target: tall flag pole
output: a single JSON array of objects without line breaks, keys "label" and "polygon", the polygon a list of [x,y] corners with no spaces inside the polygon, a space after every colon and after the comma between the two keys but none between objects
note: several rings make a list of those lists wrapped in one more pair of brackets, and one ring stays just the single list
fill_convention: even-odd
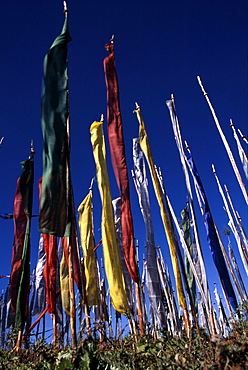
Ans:
[{"label": "tall flag pole", "polygon": [[184,293],[181,275],[178,260],[177,252],[177,248],[174,240],[174,236],[171,227],[170,221],[167,214],[166,209],[164,202],[162,193],[156,171],[148,138],[146,131],[144,122],[141,113],[140,108],[136,102],[136,110],[135,110],[139,124],[139,136],[140,146],[146,158],[151,175],[152,180],[155,192],[160,209],[160,212],[166,235],[169,247],[172,263],[175,278],[178,300],[179,305],[182,309],[183,313],[186,331],[188,334],[189,326],[189,320],[187,308],[186,298]]},{"label": "tall flag pole", "polygon": [[241,130],[239,128],[238,131],[243,141],[247,144],[248,144],[248,141],[246,136],[242,134]]},{"label": "tall flag pole", "polygon": [[230,238],[228,235],[228,251],[230,260],[235,271],[241,288],[243,293],[244,299],[247,303],[248,301],[248,297],[245,286],[243,282],[243,281],[239,268],[234,252],[232,248],[231,241],[230,242]]},{"label": "tall flag pole", "polygon": [[[198,278],[195,267],[186,243],[184,238],[174,211],[168,196],[165,191],[162,176],[161,170],[158,170],[156,166],[156,171],[160,184],[163,193],[165,197],[165,200],[168,211],[167,210],[168,214],[172,231],[174,236],[174,242],[176,246],[178,259],[181,267],[181,273],[188,296],[191,308],[191,312],[195,323],[195,327],[200,335],[199,330],[196,314],[194,302],[192,295],[192,291],[190,291],[189,286],[188,280],[186,274],[182,256],[181,251],[179,248],[179,244],[177,238],[174,228],[173,221],[177,229],[178,233],[181,237],[181,240],[184,247],[184,250],[187,254],[188,259],[191,265],[192,269],[195,273],[196,278]],[[204,291],[201,289],[201,294]],[[200,284],[199,287],[200,289]]]},{"label": "tall flag pole", "polygon": [[2,147],[2,143],[4,139],[4,138],[3,136],[0,140],[0,149]]},{"label": "tall flag pole", "polygon": [[237,243],[240,255],[242,261],[247,275],[248,275],[248,256],[245,248],[242,242],[242,240],[236,228],[232,214],[227,201],[223,190],[218,177],[214,166],[212,165],[213,174],[214,174],[217,183],[218,189],[221,195],[224,205],[225,212],[226,212],[229,219],[228,225],[229,225],[233,233]]},{"label": "tall flag pole", "polygon": [[132,216],[131,212],[128,173],[126,161],[122,122],[120,108],[119,89],[115,61],[113,36],[111,42],[105,46],[109,54],[104,60],[104,67],[107,91],[107,108],[108,130],[108,135],[113,167],[117,183],[120,190],[121,204],[122,243],[124,252],[125,260],[129,272],[133,280],[137,283],[139,280],[139,276],[138,269],[136,264],[135,255],[134,237]]},{"label": "tall flag pole", "polygon": [[222,247],[215,223],[212,216],[208,202],[205,191],[189,148],[187,145],[188,154],[188,162],[187,162],[193,178],[195,185],[196,190],[198,194],[198,202],[201,198],[203,204],[200,206],[207,234],[207,238],[212,255],[214,263],[216,267],[225,296],[227,300],[227,304],[230,309],[231,314],[231,306],[234,311],[238,310],[237,309],[237,301],[236,297],[229,275],[228,271],[223,254]]},{"label": "tall flag pole", "polygon": [[244,197],[247,204],[248,204],[248,194],[239,171],[232,153],[229,145],[226,139],[219,122],[213,107],[208,96],[204,88],[200,78],[201,77],[197,76],[197,79],[200,86],[208,104],[214,119],[215,123],[220,135],[226,150],[231,163],[235,174],[239,184]]},{"label": "tall flag pole", "polygon": [[133,155],[134,167],[133,178],[135,182],[135,186],[138,196],[140,208],[142,213],[146,228],[146,256],[147,266],[146,264],[147,271],[146,278],[148,293],[150,304],[158,322],[158,327],[164,328],[167,327],[167,321],[163,302],[161,292],[158,269],[157,268],[157,255],[154,238],[154,233],[151,215],[149,196],[148,191],[144,157],[139,144],[139,141],[136,137],[133,141]]},{"label": "tall flag pole", "polygon": [[14,201],[14,210],[13,214],[14,226],[14,240],[12,250],[12,265],[10,277],[11,291],[11,307],[15,315],[15,326],[18,332],[18,336],[16,344],[16,350],[19,351],[21,346],[21,337],[24,326],[28,319],[28,303],[30,279],[30,234],[32,210],[34,173],[34,163],[33,152],[31,155],[26,161],[21,162],[22,170],[21,174],[17,181],[17,186]]},{"label": "tall flag pole", "polygon": [[248,179],[248,159],[246,154],[240,142],[238,135],[237,135],[235,127],[232,120],[230,120],[230,125],[232,128],[234,137],[236,141],[237,145],[238,151],[243,168],[247,181]]},{"label": "tall flag pole", "polygon": [[244,229],[241,221],[242,221],[240,216],[239,215],[237,211],[235,211],[233,203],[228,189],[226,185],[224,185],[225,190],[227,195],[227,198],[233,213],[235,217],[236,224],[238,225],[238,229],[242,239],[244,245],[246,249],[246,255],[248,252],[248,239]]},{"label": "tall flag pole", "polygon": [[[207,276],[202,251],[198,229],[197,224],[192,191],[189,176],[188,169],[186,163],[187,160],[184,151],[181,135],[178,117],[177,116],[175,104],[175,100],[173,95],[171,95],[171,100],[167,100],[166,104],[169,110],[170,115],[174,134],[176,143],[178,149],[183,171],[184,173],[185,181],[188,194],[188,198],[189,204],[192,220],[192,225],[193,227],[199,264],[199,278],[201,282],[204,292],[204,296],[208,298],[206,299],[203,298],[206,305],[206,309],[208,314],[211,319],[212,315],[212,307],[209,289],[207,280]],[[212,325],[213,332],[214,334],[214,326]],[[211,321],[213,322],[213,317]]]},{"label": "tall flag pole", "polygon": [[93,149],[93,153],[96,165],[97,178],[99,190],[102,202],[102,241],[106,274],[108,281],[112,304],[116,311],[120,312],[122,314],[127,315],[129,310],[127,300],[123,275],[121,265],[120,255],[117,242],[117,238],[115,229],[111,195],[106,162],[106,151],[103,130],[102,126],[103,122],[98,122],[94,121],[90,127],[91,141]]}]

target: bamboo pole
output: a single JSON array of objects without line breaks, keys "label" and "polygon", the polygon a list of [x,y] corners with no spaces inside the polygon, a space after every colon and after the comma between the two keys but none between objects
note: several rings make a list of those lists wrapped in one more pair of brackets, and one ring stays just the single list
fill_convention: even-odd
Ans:
[{"label": "bamboo pole", "polygon": [[243,243],[244,244],[246,249],[245,254],[247,254],[248,252],[248,244],[247,237],[244,231],[243,227],[241,223],[241,218],[238,213],[239,212],[235,211],[230,195],[230,194],[226,185],[224,185],[225,190],[227,194],[227,198],[231,207],[232,210],[235,217],[236,222],[238,226],[240,233],[242,237]]},{"label": "bamboo pole", "polygon": [[224,145],[231,163],[235,174],[239,184],[244,197],[247,204],[248,204],[248,195],[247,191],[243,182],[234,158],[229,145],[226,139],[219,122],[209,98],[204,88],[200,78],[201,77],[197,76],[197,79],[200,86],[208,104],[214,119],[216,125]]},{"label": "bamboo pole", "polygon": [[212,306],[210,294],[208,284],[206,271],[204,262],[200,240],[195,211],[192,192],[189,176],[188,169],[186,164],[187,160],[184,150],[180,129],[178,118],[176,112],[175,101],[174,96],[175,95],[171,94],[171,107],[170,105],[170,101],[167,101],[166,103],[169,109],[171,117],[172,125],[175,137],[176,144],[178,149],[183,171],[185,179],[186,189],[187,187],[189,206],[192,219],[192,226],[193,228],[197,251],[200,268],[200,274],[199,278],[204,291],[204,295],[207,297],[207,301],[205,301],[205,307],[209,316],[212,310]]},{"label": "bamboo pole", "polygon": [[222,198],[227,215],[229,218],[229,226],[230,226],[236,240],[238,247],[241,259],[243,263],[245,270],[248,276],[248,256],[245,249],[240,236],[237,231],[228,203],[225,197],[224,192],[222,188],[215,169],[214,165],[212,165],[212,170],[216,180],[218,188]]},{"label": "bamboo pole", "polygon": [[[143,336],[145,331],[144,326],[143,314],[141,297],[141,293],[140,278],[138,282],[134,282],[134,284],[136,296],[137,311],[139,324],[140,334],[141,338]],[[138,266],[138,256],[137,245],[136,247],[136,262]]]}]

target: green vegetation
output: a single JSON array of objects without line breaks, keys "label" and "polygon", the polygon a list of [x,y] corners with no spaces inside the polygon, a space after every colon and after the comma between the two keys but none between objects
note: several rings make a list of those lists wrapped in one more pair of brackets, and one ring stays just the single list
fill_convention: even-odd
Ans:
[{"label": "green vegetation", "polygon": [[[242,317],[238,322],[233,325],[229,338],[209,337],[202,331],[201,335],[193,335],[190,340],[183,335],[180,339],[173,338],[165,331],[157,340],[149,336],[145,336],[136,341],[134,337],[130,336],[116,340],[107,339],[106,341],[102,342],[91,339],[85,339],[80,342],[77,349],[73,349],[69,347],[62,348],[58,346],[45,343],[41,341],[30,344],[28,349],[22,349],[17,355],[13,349],[9,348],[0,351],[0,370],[8,369],[29,370],[33,369],[42,370],[58,369],[59,370],[75,369],[90,370],[133,370],[180,369],[201,369],[205,370],[210,369],[233,369],[237,370],[248,369],[248,322]],[[12,340],[10,340],[7,346],[11,346]]]}]

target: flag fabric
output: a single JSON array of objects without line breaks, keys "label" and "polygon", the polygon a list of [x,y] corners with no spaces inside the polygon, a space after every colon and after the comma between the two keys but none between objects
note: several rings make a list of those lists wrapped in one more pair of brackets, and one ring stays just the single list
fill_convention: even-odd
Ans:
[{"label": "flag fabric", "polygon": [[236,273],[237,277],[238,280],[243,293],[244,299],[247,303],[248,299],[248,298],[245,286],[243,282],[243,281],[239,268],[234,252],[231,243],[229,236],[228,239],[228,251],[230,260],[234,269]]},{"label": "flag fabric", "polygon": [[243,168],[246,178],[247,181],[248,179],[248,160],[247,155],[241,144],[238,136],[236,132],[236,130],[231,120],[231,126],[233,130],[233,134],[236,141],[239,155]]},{"label": "flag fabric", "polygon": [[220,193],[223,200],[224,206],[225,211],[229,219],[228,224],[236,240],[241,259],[243,263],[247,276],[248,274],[248,256],[241,236],[236,225],[230,208],[226,198],[220,182],[215,169],[213,165],[213,171],[218,187]]},{"label": "flag fabric", "polygon": [[[63,252],[62,259],[61,259],[59,271],[60,271],[60,283],[61,295],[62,305],[66,314],[70,316],[70,303],[69,284],[69,273],[68,264],[67,264],[64,251]],[[67,248],[67,242],[68,242],[67,238],[63,238],[61,241],[63,246],[63,248]]]},{"label": "flag fabric", "polygon": [[228,271],[221,248],[219,240],[214,222],[203,186],[191,153],[189,153],[187,158],[191,171],[193,177],[196,184],[196,188],[200,195],[203,202],[203,214],[204,222],[207,234],[207,238],[213,259],[215,265],[218,272],[222,287],[231,305],[233,310],[236,311],[237,307],[237,301],[235,293],[232,286]]},{"label": "flag fabric", "polygon": [[48,309],[48,313],[55,314],[56,310],[56,277],[57,255],[57,239],[54,235],[42,234],[44,245],[44,249],[46,256],[46,262],[44,266],[44,278],[46,285],[46,301]]},{"label": "flag fabric", "polygon": [[157,266],[157,256],[154,238],[154,233],[151,214],[146,173],[145,165],[143,153],[141,150],[138,139],[133,139],[133,151],[134,171],[136,188],[138,196],[140,208],[142,213],[146,228],[146,261],[147,277],[146,281],[151,308],[157,319],[157,326],[163,328],[167,326],[166,316],[162,298],[162,293]]},{"label": "flag fabric", "polygon": [[104,59],[104,67],[107,90],[107,100],[108,104],[107,108],[108,118],[108,135],[112,161],[114,171],[118,186],[120,190],[121,204],[122,243],[125,260],[129,272],[132,278],[135,282],[139,282],[139,275],[135,255],[135,251],[133,229],[133,223],[130,202],[130,193],[129,188],[128,173],[125,154],[125,149],[123,133],[122,121],[120,109],[119,90],[115,61],[114,50],[114,44],[110,43],[105,46],[110,55]]},{"label": "flag fabric", "polygon": [[85,289],[87,306],[98,305],[98,296],[97,277],[96,262],[96,258],[94,250],[95,245],[94,236],[93,224],[92,203],[92,192],[91,188],[87,195],[78,208],[79,216],[79,221],[78,219],[80,233],[81,243],[81,247],[83,252],[84,260],[84,270],[86,282]]},{"label": "flag fabric", "polygon": [[60,265],[60,286],[61,290],[62,304],[64,308],[68,315],[71,315],[69,308],[70,307],[69,302],[70,297],[69,294],[69,254],[71,254],[71,260],[74,280],[78,288],[83,301],[85,300],[85,287],[83,286],[82,277],[81,265],[78,244],[77,235],[76,222],[73,211],[72,225],[71,236],[69,237],[61,238],[63,249],[63,254],[62,259]]},{"label": "flag fabric", "polygon": [[[185,241],[193,261],[194,261],[194,245],[192,242],[190,232],[190,227],[191,229],[190,223],[189,212],[188,207],[186,207],[181,211],[181,215],[182,219],[181,225],[183,232]],[[191,292],[194,305],[195,312],[197,313],[198,306],[197,302],[196,289],[196,284],[192,270],[186,253],[184,253],[185,269],[187,280],[188,280],[189,288]]]},{"label": "flag fabric", "polygon": [[11,290],[11,307],[16,316],[15,317],[15,325],[18,330],[22,330],[28,315],[28,302],[30,278],[30,231],[32,210],[34,171],[34,161],[32,155],[28,160],[21,162],[22,172],[17,182],[17,186],[14,201],[14,241],[12,249],[12,265],[10,278]]},{"label": "flag fabric", "polygon": [[43,171],[42,190],[40,204],[39,228],[41,233],[61,237],[70,236],[71,220],[70,209],[69,205],[70,201],[69,179],[69,143],[67,129],[69,115],[67,61],[67,44],[71,39],[68,28],[68,20],[66,15],[63,28],[61,34],[56,38],[45,57],[44,62],[44,68],[43,89],[41,106],[42,114],[42,128],[44,141],[43,158]]},{"label": "flag fabric", "polygon": [[122,245],[122,239],[121,218],[121,201],[120,196],[112,201],[114,216],[115,226],[117,237],[120,254],[121,260],[122,269],[124,278],[127,297],[129,308],[131,314],[134,315],[134,300],[133,287],[131,277],[128,270],[125,262],[123,250]]},{"label": "flag fabric", "polygon": [[174,238],[169,219],[167,214],[165,205],[163,199],[162,193],[157,176],[154,163],[150,146],[143,119],[141,114],[140,107],[135,110],[140,125],[139,128],[139,136],[140,146],[146,158],[150,171],[155,193],[157,198],[164,227],[169,247],[175,279],[178,298],[179,305],[181,306],[186,315],[187,308],[185,295],[183,289],[182,281],[179,266],[177,255],[176,245],[174,241]]},{"label": "flag fabric", "polygon": [[204,300],[208,312],[210,313],[211,309],[211,300],[208,285],[206,272],[200,240],[196,219],[192,192],[187,164],[187,159],[185,154],[181,136],[180,128],[175,106],[174,98],[171,100],[167,100],[166,104],[169,110],[170,115],[175,139],[176,143],[178,149],[186,184],[188,196],[189,205],[189,209],[191,213],[192,221],[192,227],[194,231],[194,235],[196,250],[195,256],[197,260],[197,265],[196,271],[203,290],[205,295]]},{"label": "flag fabric", "polygon": [[128,314],[128,306],[121,264],[120,255],[117,242],[117,238],[115,229],[111,195],[110,190],[106,161],[106,154],[104,137],[103,133],[102,122],[93,122],[90,128],[91,137],[91,141],[93,149],[93,153],[96,165],[97,178],[99,190],[102,202],[102,241],[104,257],[104,262],[109,288],[112,303],[115,310],[123,314]]},{"label": "flag fabric", "polygon": [[41,234],[40,238],[38,250],[38,258],[36,266],[36,270],[35,289],[35,298],[34,307],[32,313],[33,316],[40,316],[40,315],[44,310],[46,306],[46,286],[43,271],[44,273],[44,268],[46,261],[46,256],[44,248],[44,243],[42,235]]}]

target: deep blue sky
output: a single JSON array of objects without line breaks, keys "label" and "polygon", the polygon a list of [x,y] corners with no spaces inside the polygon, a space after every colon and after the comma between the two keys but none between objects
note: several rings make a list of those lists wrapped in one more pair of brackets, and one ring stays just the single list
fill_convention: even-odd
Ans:
[{"label": "deep blue sky", "polygon": [[[185,207],[186,191],[180,162],[165,101],[174,94],[183,139],[189,144],[205,188],[214,218],[221,232],[227,225],[227,219],[211,168],[212,162],[215,166],[221,183],[227,184],[236,208],[242,217],[244,225],[248,224],[247,208],[211,114],[195,76],[200,76],[213,104],[222,127],[242,172],[232,131],[229,125],[229,118],[233,119],[234,125],[247,135],[247,20],[248,6],[246,1],[208,1],[200,0],[152,1],[142,0],[112,1],[67,1],[69,12],[69,28],[73,40],[69,45],[69,71],[71,138],[71,166],[76,208],[87,193],[95,168],[90,140],[89,127],[94,120],[99,120],[102,113],[106,118],[106,91],[102,60],[108,55],[103,46],[115,35],[115,56],[120,90],[121,108],[128,166],[132,170],[132,138],[138,136],[138,124],[134,110],[136,100],[141,107],[155,162],[162,169],[165,187],[178,218],[181,210]],[[21,168],[19,163],[28,157],[31,138],[35,145],[35,184],[33,213],[38,214],[37,182],[42,173],[42,140],[40,110],[43,59],[53,41],[61,31],[64,19],[62,1],[24,1],[2,0],[1,4],[0,111],[0,137],[5,137],[1,150],[0,212],[12,213],[16,181],[20,174]],[[13,222],[0,220],[0,275],[9,274],[13,236]],[[167,244],[153,189],[149,181],[156,244],[162,247],[165,259],[170,263]],[[137,200],[137,196],[130,175],[130,186],[135,235],[142,247],[145,243],[145,231]],[[201,218],[199,224],[202,236],[201,240],[209,277],[211,290],[216,277]],[[100,219],[101,209],[97,185],[95,182],[93,193],[96,242],[100,239]],[[32,234],[31,267],[35,266],[39,239],[37,219],[33,219]],[[106,135],[106,140],[112,198],[119,195],[113,174]],[[0,279],[0,289],[5,288],[8,279]],[[142,259],[143,248],[139,253]],[[233,241],[233,247],[239,256]],[[105,120],[104,131],[107,125]]]}]

